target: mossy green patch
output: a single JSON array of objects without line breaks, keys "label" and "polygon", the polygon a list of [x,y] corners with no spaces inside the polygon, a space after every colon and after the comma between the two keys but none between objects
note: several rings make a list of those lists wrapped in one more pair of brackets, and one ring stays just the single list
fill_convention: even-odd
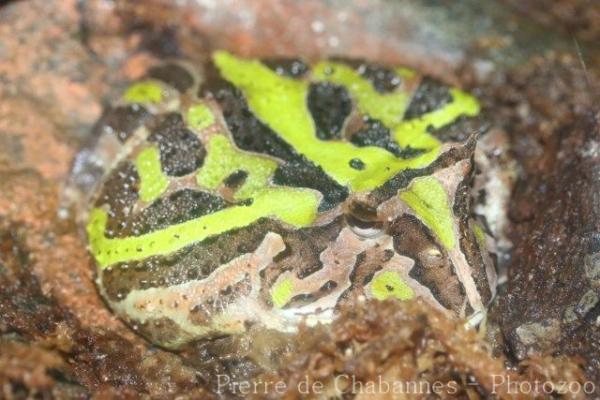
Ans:
[{"label": "mossy green patch", "polygon": [[124,100],[130,103],[151,103],[153,104],[161,102],[163,98],[163,90],[160,83],[150,80],[135,83],[126,90],[124,94]]},{"label": "mossy green patch", "polygon": [[105,268],[115,263],[143,259],[150,256],[167,254],[204,239],[238,228],[247,226],[263,217],[273,217],[297,227],[307,226],[314,221],[319,199],[314,191],[302,189],[284,189],[270,188],[261,192],[254,197],[251,205],[245,205],[234,206],[191,220],[143,235],[124,238],[108,238],[104,236],[107,220],[107,212],[99,208],[92,210],[87,228],[88,238],[91,247],[91,251],[100,267]]},{"label": "mossy green patch", "polygon": [[400,77],[406,79],[413,79],[417,75],[416,71],[406,67],[398,67],[393,71]]},{"label": "mossy green patch", "polygon": [[[321,140],[316,136],[314,123],[306,104],[309,82],[280,76],[256,60],[243,60],[223,51],[214,53],[214,61],[224,78],[242,90],[253,113],[300,153],[321,167],[340,184],[348,186],[354,191],[363,191],[370,190],[382,184],[401,170],[423,167],[434,161],[438,154],[438,147],[411,159],[398,159],[391,153],[381,148],[371,146],[359,147],[347,142]],[[387,100],[389,104],[382,100],[387,118],[392,119],[393,112],[402,111],[406,106],[406,95],[398,95]],[[351,167],[350,161],[356,158],[361,159],[365,165],[365,169],[357,170]],[[368,106],[370,111],[374,111],[376,107]],[[374,96],[372,91],[367,97]]]},{"label": "mossy green patch", "polygon": [[[106,238],[104,234],[107,220],[107,212],[98,208],[92,211],[87,229],[91,249],[100,267],[105,268],[115,263],[141,259],[151,256],[167,254],[204,239],[238,228],[247,226],[263,217],[271,217],[298,227],[310,225],[316,218],[320,196],[315,190],[274,186],[269,185],[269,178],[277,166],[276,162],[266,157],[245,153],[235,148],[229,139],[222,135],[216,135],[209,141],[207,158],[204,165],[197,177],[199,185],[209,189],[216,189],[230,173],[240,170],[245,170],[248,174],[245,182],[235,195],[236,199],[253,199],[250,205],[237,205],[191,220],[139,236],[123,238]],[[155,148],[149,148],[139,155],[145,154],[140,162],[156,162],[159,154]],[[152,195],[156,195],[156,189],[148,189]],[[142,176],[142,188],[147,177]]]},{"label": "mossy green patch", "polygon": [[407,300],[412,299],[415,295],[414,291],[407,284],[402,278],[398,272],[394,271],[382,271],[374,276],[370,286],[373,297],[378,300],[383,300],[392,297],[402,300]]},{"label": "mossy green patch", "polygon": [[186,116],[187,122],[189,126],[195,129],[200,130],[204,129],[213,124],[215,120],[214,116],[211,110],[203,103],[199,103],[192,106],[187,110]]},{"label": "mossy green patch", "polygon": [[272,287],[271,292],[271,296],[273,303],[275,307],[280,308],[284,306],[292,298],[293,292],[293,281],[289,278],[285,278]]},{"label": "mossy green patch", "polygon": [[204,166],[198,171],[197,180],[199,185],[213,190],[217,188],[228,176],[237,171],[242,170],[246,172],[247,176],[244,183],[237,191],[235,195],[235,199],[245,199],[253,197],[255,194],[267,187],[269,178],[274,172],[277,167],[277,163],[271,159],[266,157],[243,152],[234,147],[230,140],[226,137],[222,135],[215,135],[211,139],[207,147],[207,156],[204,162]]},{"label": "mossy green patch", "polygon": [[159,150],[155,147],[148,147],[141,151],[136,158],[135,165],[140,178],[140,187],[139,194],[141,199],[146,202],[151,202],[160,196],[165,191],[168,186],[169,182],[167,178],[163,173],[161,169],[160,156]]},{"label": "mossy green patch", "polygon": [[476,116],[480,110],[479,102],[473,97],[457,89],[451,88],[450,93],[453,100],[436,110],[414,119],[405,121],[393,126],[393,137],[400,146],[424,149],[433,149],[439,146],[439,141],[427,132],[429,128],[438,129],[453,122],[461,116]]},{"label": "mossy green patch", "polygon": [[410,101],[409,94],[403,91],[394,92],[382,94],[376,91],[372,84],[352,68],[345,64],[332,62],[322,62],[315,65],[313,71],[313,75],[316,79],[328,81],[346,87],[357,102],[359,109],[364,113],[374,118],[379,120],[388,127],[392,127],[401,122],[404,113]]},{"label": "mossy green patch", "polygon": [[435,233],[443,245],[448,249],[452,249],[455,245],[454,220],[453,215],[448,202],[447,194],[440,182],[435,178],[430,176],[416,179],[411,183],[408,189],[399,194],[400,198],[412,209],[421,221]]},{"label": "mossy green patch", "polygon": [[486,238],[485,233],[482,227],[476,221],[471,224],[473,232],[475,236],[479,246],[481,250],[485,249],[486,245]]}]

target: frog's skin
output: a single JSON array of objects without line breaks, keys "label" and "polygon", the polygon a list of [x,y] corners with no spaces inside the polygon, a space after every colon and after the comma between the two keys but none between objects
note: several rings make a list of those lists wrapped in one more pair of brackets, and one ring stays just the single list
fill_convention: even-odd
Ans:
[{"label": "frog's skin", "polygon": [[477,131],[472,128],[480,107],[474,97],[403,68],[386,68],[353,61],[324,61],[309,65],[297,60],[245,60],[225,52],[216,52],[202,72],[178,60],[150,70],[146,78],[132,85],[100,121],[98,143],[91,155],[105,175],[90,196],[87,231],[91,252],[97,264],[97,284],[111,308],[153,342],[174,349],[193,341],[244,333],[254,325],[281,332],[294,332],[300,323],[330,323],[342,302],[420,297],[435,307],[463,317],[483,314],[494,294],[497,276],[488,250],[489,235],[471,213],[471,186]]}]

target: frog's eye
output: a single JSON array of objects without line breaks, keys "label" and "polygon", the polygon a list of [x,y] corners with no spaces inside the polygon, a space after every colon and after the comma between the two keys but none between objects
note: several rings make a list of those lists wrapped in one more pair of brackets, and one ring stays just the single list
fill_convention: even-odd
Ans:
[{"label": "frog's eye", "polygon": [[345,212],[345,216],[346,222],[353,232],[359,236],[367,238],[377,237],[384,230],[384,223],[378,218],[376,209],[358,202],[352,202]]}]

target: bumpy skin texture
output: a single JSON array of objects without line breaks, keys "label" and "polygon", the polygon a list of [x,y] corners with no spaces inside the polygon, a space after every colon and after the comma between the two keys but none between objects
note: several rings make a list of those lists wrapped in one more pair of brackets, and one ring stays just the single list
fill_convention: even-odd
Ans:
[{"label": "bumpy skin texture", "polygon": [[105,176],[93,194],[87,227],[90,248],[98,266],[98,286],[113,310],[132,323],[154,343],[175,349],[195,340],[245,332],[254,324],[284,332],[293,332],[301,321],[329,323],[341,303],[369,299],[421,297],[433,305],[464,317],[483,312],[494,294],[496,276],[485,242],[490,239],[471,215],[470,194],[476,135],[463,134],[464,141],[455,141],[442,134],[446,128],[461,132],[460,125],[480,112],[475,98],[403,68],[387,68],[356,61],[324,61],[310,66],[298,60],[246,60],[218,51],[201,73],[180,61],[151,69],[146,79],[129,87],[119,104],[108,110],[98,125],[99,137],[94,155],[105,167]]}]

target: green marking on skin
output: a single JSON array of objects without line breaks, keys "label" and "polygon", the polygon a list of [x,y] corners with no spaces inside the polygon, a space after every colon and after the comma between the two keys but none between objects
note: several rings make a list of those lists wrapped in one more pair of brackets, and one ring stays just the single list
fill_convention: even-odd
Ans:
[{"label": "green marking on skin", "polygon": [[157,198],[167,189],[169,182],[168,180],[162,172],[161,167],[159,150],[155,147],[148,147],[140,152],[136,159],[135,163],[140,179],[140,187],[139,194],[141,199],[146,202],[151,202]]},{"label": "green marking on skin", "polygon": [[251,197],[259,191],[264,189],[268,184],[269,177],[273,174],[277,167],[277,163],[273,160],[266,157],[256,155],[243,152],[235,148],[229,139],[222,135],[214,135],[208,144],[207,149],[207,156],[202,167],[198,173],[197,178],[198,185],[215,190],[230,175],[239,170],[243,170],[248,174],[243,185],[239,188],[235,194],[235,199],[246,199]]},{"label": "green marking on skin", "polygon": [[216,189],[230,173],[241,169],[248,173],[245,183],[238,191],[235,197],[241,199],[253,198],[251,205],[237,205],[191,220],[143,235],[124,238],[106,238],[104,234],[107,221],[107,212],[99,208],[92,210],[87,228],[91,250],[101,268],[105,268],[115,263],[142,259],[150,256],[167,254],[199,241],[231,230],[249,225],[263,217],[273,217],[297,227],[308,226],[315,220],[320,197],[316,191],[310,189],[269,186],[268,179],[277,166],[273,160],[260,156],[245,153],[235,148],[227,137],[215,134],[209,143],[205,163],[197,177],[199,185],[212,189]]},{"label": "green marking on skin", "polygon": [[285,278],[272,287],[271,292],[271,296],[273,303],[275,307],[280,308],[284,306],[292,298],[293,292],[293,281],[289,278]]},{"label": "green marking on skin", "polygon": [[353,98],[356,99],[359,109],[364,113],[374,118],[379,120],[388,127],[394,126],[402,121],[403,114],[408,106],[410,99],[408,93],[402,91],[383,94],[376,91],[372,84],[352,68],[344,64],[332,62],[320,62],[314,67],[313,72],[314,77],[320,80],[328,81],[336,84],[345,86],[350,92]]},{"label": "green marking on skin", "polygon": [[415,77],[417,75],[415,71],[409,68],[405,67],[398,67],[395,69],[395,73],[402,78],[407,79],[411,79]]},{"label": "green marking on skin", "polygon": [[309,225],[314,221],[319,200],[318,196],[314,191],[303,189],[290,189],[268,188],[255,196],[251,205],[247,206],[233,206],[214,213],[210,214],[143,235],[124,238],[108,238],[104,236],[107,219],[107,212],[97,207],[92,210],[87,227],[87,231],[92,253],[101,268],[105,268],[115,263],[143,259],[150,256],[167,254],[194,243],[230,230],[247,226],[263,217],[275,217],[296,227],[301,227]]},{"label": "green marking on skin", "polygon": [[186,118],[189,125],[191,127],[198,130],[201,130],[213,124],[215,120],[212,111],[204,104],[200,103],[192,106],[189,108],[186,114]]},{"label": "green marking on skin", "polygon": [[[400,171],[411,168],[421,168],[433,162],[438,154],[439,146],[426,153],[411,159],[400,159],[382,148],[371,146],[359,147],[347,142],[335,141],[322,141],[316,136],[314,123],[306,104],[308,89],[308,82],[280,76],[256,60],[245,60],[221,51],[215,53],[213,58],[223,77],[242,90],[251,109],[260,120],[265,123],[300,153],[323,168],[325,172],[341,184],[349,186],[353,191],[366,191],[378,187]],[[395,101],[402,101],[402,106],[385,105],[386,111],[404,109],[406,99],[402,100],[406,95],[394,97]],[[364,162],[365,168],[361,170],[353,169],[350,165],[350,159],[359,158]]]},{"label": "green marking on skin", "polygon": [[444,246],[448,249],[452,249],[455,244],[455,238],[452,212],[449,206],[446,192],[440,182],[434,177],[425,177],[415,179],[406,191],[401,192],[399,196],[410,207],[426,226],[430,228],[438,237]]},{"label": "green marking on skin", "polygon": [[476,116],[480,110],[479,104],[475,98],[457,89],[451,88],[450,93],[453,100],[445,105],[441,108],[414,119],[405,121],[393,127],[393,136],[400,146],[405,147],[432,149],[439,144],[439,141],[427,133],[428,128],[438,129],[453,122],[461,115],[470,116]]},{"label": "green marking on skin", "polygon": [[485,237],[485,233],[483,229],[477,222],[473,222],[472,225],[472,229],[474,234],[481,249],[485,249],[485,241],[486,241]]},{"label": "green marking on skin", "polygon": [[153,104],[161,102],[163,98],[163,90],[161,86],[156,82],[148,80],[136,83],[132,85],[128,88],[124,94],[124,100],[130,103],[153,103]]},{"label": "green marking on skin", "polygon": [[400,300],[407,300],[411,299],[415,296],[414,292],[404,281],[398,272],[394,271],[382,271],[373,278],[371,285],[371,292],[374,298],[381,301],[390,297],[394,297]]}]

